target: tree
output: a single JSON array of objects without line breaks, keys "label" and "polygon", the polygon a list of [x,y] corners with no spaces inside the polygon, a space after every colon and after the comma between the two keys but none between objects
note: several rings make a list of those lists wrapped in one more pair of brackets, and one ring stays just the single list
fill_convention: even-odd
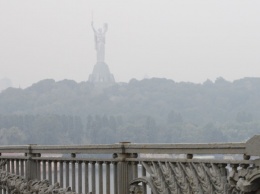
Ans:
[{"label": "tree", "polygon": [[6,128],[1,128],[0,131],[0,141],[2,145],[9,145],[24,144],[26,141],[26,136],[19,128],[15,127],[12,127],[8,129]]}]

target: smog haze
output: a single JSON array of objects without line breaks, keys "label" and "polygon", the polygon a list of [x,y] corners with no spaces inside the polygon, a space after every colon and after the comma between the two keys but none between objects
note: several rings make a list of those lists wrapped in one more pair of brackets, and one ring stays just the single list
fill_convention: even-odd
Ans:
[{"label": "smog haze", "polygon": [[255,0],[250,1],[238,0],[213,0],[209,1],[201,0],[194,1],[190,0],[176,1],[168,0],[158,1],[144,0],[140,1],[134,0],[129,1],[109,0],[79,0],[75,1],[67,0],[14,0],[10,1],[0,0],[0,79],[5,78],[11,79],[14,87],[27,87],[40,80],[49,78],[57,80],[70,79],[78,82],[87,81],[96,61],[94,42],[94,36],[91,26],[92,17],[96,27],[102,27],[104,22],[108,23],[108,31],[106,35],[106,61],[117,82],[127,82],[133,78],[139,79],[157,77],[164,77],[178,82],[185,81],[201,83],[208,79],[213,80],[220,76],[230,81],[245,77],[260,77],[260,57],[259,53],[260,47],[260,2]]}]

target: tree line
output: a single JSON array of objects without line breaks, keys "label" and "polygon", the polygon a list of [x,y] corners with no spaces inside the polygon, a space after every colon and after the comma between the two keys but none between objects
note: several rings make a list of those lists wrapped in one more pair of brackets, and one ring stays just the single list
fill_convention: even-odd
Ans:
[{"label": "tree line", "polygon": [[172,80],[154,78],[139,81],[134,79],[127,83],[118,83],[111,85],[97,85],[86,82],[77,83],[70,80],[65,80],[57,82],[53,80],[43,80],[25,89],[9,88],[0,93],[0,132],[1,144],[27,144],[31,143],[42,144],[67,144],[102,143],[116,143],[122,141],[159,143],[208,142],[244,141],[260,131],[260,100],[260,78],[246,78],[229,82],[220,77],[214,82],[208,80],[201,84],[182,82],[177,83]]}]

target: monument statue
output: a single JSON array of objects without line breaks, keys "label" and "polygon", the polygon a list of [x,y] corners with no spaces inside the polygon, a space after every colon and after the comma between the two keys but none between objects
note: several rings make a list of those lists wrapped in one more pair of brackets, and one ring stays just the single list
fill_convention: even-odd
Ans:
[{"label": "monument statue", "polygon": [[92,28],[94,32],[95,38],[95,48],[97,52],[97,62],[104,62],[105,56],[105,35],[107,31],[108,27],[107,23],[104,23],[103,30],[102,28],[98,28],[98,30],[95,29],[93,21],[92,20],[91,26],[92,24]]},{"label": "monument statue", "polygon": [[99,28],[96,30],[94,26],[93,20],[92,19],[91,25],[94,32],[95,42],[95,47],[97,54],[97,62],[94,67],[93,70],[92,74],[89,75],[89,82],[96,83],[115,83],[115,80],[113,74],[111,74],[108,66],[105,61],[105,43],[106,43],[105,39],[105,35],[107,31],[108,27],[107,23],[104,23],[104,24],[103,28]]}]

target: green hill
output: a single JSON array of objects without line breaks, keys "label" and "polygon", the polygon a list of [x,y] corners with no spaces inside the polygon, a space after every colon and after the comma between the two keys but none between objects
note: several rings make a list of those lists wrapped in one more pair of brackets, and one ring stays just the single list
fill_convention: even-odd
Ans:
[{"label": "green hill", "polygon": [[[119,83],[111,85],[94,85],[88,82],[77,83],[70,80],[65,80],[57,82],[53,80],[43,80],[25,89],[9,88],[0,93],[0,133],[6,134],[10,133],[8,137],[3,136],[8,144],[19,143],[59,144],[76,143],[113,143],[125,140],[136,142],[197,142],[220,141],[242,141],[255,134],[260,132],[260,78],[246,78],[229,82],[220,77],[214,82],[208,80],[201,84],[182,82],[178,83],[171,80],[154,78],[138,81],[133,79],[128,83]],[[21,133],[23,138],[13,141],[15,133]]]}]

